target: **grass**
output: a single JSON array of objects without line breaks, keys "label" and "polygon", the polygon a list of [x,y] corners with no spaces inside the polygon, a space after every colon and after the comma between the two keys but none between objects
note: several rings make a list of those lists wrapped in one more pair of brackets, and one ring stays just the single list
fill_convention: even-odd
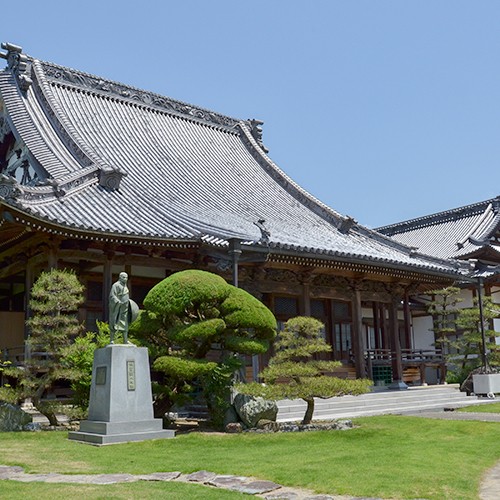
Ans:
[{"label": "grass", "polygon": [[65,500],[71,498],[85,498],[85,500],[110,499],[128,499],[157,500],[158,498],[172,500],[186,499],[193,500],[244,500],[250,497],[239,493],[196,485],[181,483],[160,483],[141,482],[106,485],[84,485],[62,484],[30,483],[19,483],[12,481],[2,481],[0,499],[16,499],[20,498],[42,500]]},{"label": "grass", "polygon": [[469,406],[457,409],[461,412],[482,413],[500,413],[500,403],[487,403],[489,404],[475,405]]},{"label": "grass", "polygon": [[[207,470],[222,474],[246,475],[271,480],[286,486],[296,486],[324,493],[387,498],[477,499],[480,477],[500,459],[500,423],[472,421],[450,421],[398,416],[383,416],[355,420],[359,428],[348,431],[323,431],[307,433],[250,434],[230,435],[192,433],[172,439],[125,444],[98,448],[69,441],[64,433],[55,432],[31,433],[3,433],[0,440],[0,462],[6,465],[22,465],[28,472],[91,473],[121,472],[132,474],[169,471],[193,472],[199,470]],[[206,499],[212,490],[193,485],[136,483],[108,486],[64,486],[64,496],[57,497],[50,493],[51,485],[26,485],[12,482],[2,483],[2,498],[44,498],[39,492],[48,491],[46,498],[69,498],[77,490],[87,498],[151,498],[155,495],[168,498],[196,498],[200,487],[206,493]],[[190,488],[182,494],[173,492],[174,488]],[[216,489],[217,498],[222,498],[222,491]],[[4,484],[11,490],[4,494]],[[61,492],[62,485],[54,485]],[[226,498],[244,498],[239,495]]]}]

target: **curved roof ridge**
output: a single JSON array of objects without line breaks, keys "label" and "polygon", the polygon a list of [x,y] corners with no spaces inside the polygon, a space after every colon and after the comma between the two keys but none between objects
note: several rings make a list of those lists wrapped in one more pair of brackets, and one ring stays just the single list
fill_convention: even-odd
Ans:
[{"label": "curved roof ridge", "polygon": [[[238,125],[243,133],[242,140],[251,149],[252,155],[258,162],[271,176],[276,181],[295,196],[300,202],[332,224],[339,231],[343,222],[351,220],[349,216],[345,216],[337,212],[316,198],[295,182],[271,160],[258,144],[248,129],[245,122],[240,122]],[[411,257],[416,257],[436,264],[449,266],[450,262],[446,259],[442,259],[422,253],[417,253],[416,248],[397,241],[385,235],[354,222],[353,229],[360,234],[375,240],[384,245],[399,251]]]},{"label": "curved roof ridge", "polygon": [[466,217],[480,214],[486,211],[489,205],[497,206],[497,212],[500,195],[495,198],[491,199],[460,207],[420,217],[383,226],[376,228],[376,231],[381,232],[389,236],[416,229],[430,226]]},{"label": "curved roof ridge", "polygon": [[[492,204],[490,203],[468,231],[461,239],[456,242],[459,248],[462,248],[467,241],[479,240],[481,239],[479,235],[484,232],[484,226],[486,223],[488,228],[491,221],[491,217],[494,217],[493,208]],[[476,232],[478,235],[474,236]]]},{"label": "curved roof ridge", "polygon": [[52,124],[56,130],[64,145],[80,164],[83,168],[94,166],[95,168],[108,169],[111,167],[105,164],[93,150],[83,141],[73,125],[69,121],[54,97],[42,67],[38,60],[34,60],[32,64],[32,71],[35,94],[43,106]]},{"label": "curved roof ridge", "polygon": [[98,93],[105,96],[112,96],[120,100],[133,102],[162,109],[178,116],[182,116],[213,125],[233,128],[240,120],[185,102],[121,83],[95,75],[45,61],[35,60],[41,65],[47,79],[60,84],[74,86],[92,92]]},{"label": "curved roof ridge", "polygon": [[243,142],[250,151],[253,157],[259,164],[270,176],[304,205],[311,210],[333,224],[338,229],[339,224],[349,218],[341,214],[319,200],[303,188],[284,172],[264,151],[259,145],[249,130],[245,121],[240,121],[237,126],[243,133],[241,137]]},{"label": "curved roof ridge", "polygon": [[77,172],[72,172],[57,180],[49,179],[37,186],[18,186],[20,194],[17,198],[18,201],[23,207],[48,203],[63,197],[69,196],[87,187],[98,183],[98,178],[95,174],[95,168],[92,166]]},{"label": "curved roof ridge", "polygon": [[29,102],[24,98],[19,95],[20,91],[13,73],[8,69],[0,72],[0,96],[4,103],[10,126],[14,134],[24,142],[32,156],[44,171],[44,175],[49,176],[60,174],[65,172],[65,167],[54,150],[52,145],[48,144],[47,140],[38,129],[34,122],[34,117],[28,110]]},{"label": "curved roof ridge", "polygon": [[392,238],[389,236],[372,229],[362,226],[358,226],[358,228],[364,231],[372,237],[372,238],[389,245],[401,251],[406,251],[410,257],[424,259],[438,264],[459,267],[461,266],[461,264],[457,266],[457,262],[452,262],[448,259],[432,255],[419,251],[418,247],[412,246],[404,243]]},{"label": "curved roof ridge", "polygon": [[472,236],[472,232],[470,238],[468,239],[474,242],[479,242],[482,244],[486,243],[489,238],[493,237],[495,233],[499,231],[500,227],[500,212],[492,209],[493,213],[492,217],[488,220],[484,221],[482,227],[478,228],[478,232],[477,236]]}]

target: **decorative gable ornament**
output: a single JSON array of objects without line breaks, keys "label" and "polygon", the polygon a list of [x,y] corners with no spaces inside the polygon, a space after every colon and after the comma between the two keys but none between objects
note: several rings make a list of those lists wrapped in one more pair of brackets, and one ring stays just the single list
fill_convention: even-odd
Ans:
[{"label": "decorative gable ornament", "polygon": [[7,53],[0,53],[0,57],[6,59],[8,64],[8,69],[12,71],[16,75],[19,86],[22,91],[26,92],[33,83],[30,74],[31,65],[26,55],[22,53],[22,47],[9,43],[2,43],[1,45],[2,49],[7,50]]},{"label": "decorative gable ornament", "polygon": [[262,129],[263,121],[255,119],[248,120],[250,127],[250,132],[252,136],[255,140],[260,148],[266,153],[270,152],[263,143],[262,137],[263,133]]},{"label": "decorative gable ornament", "polygon": [[8,175],[0,174],[0,197],[10,202],[14,201],[18,198],[21,193],[21,191],[17,182],[16,179]]},{"label": "decorative gable ornament", "polygon": [[265,224],[266,222],[265,220],[261,218],[256,222],[254,222],[254,226],[255,224],[259,229],[261,233],[261,238],[259,239],[259,243],[263,245],[269,245],[270,241],[271,234]]},{"label": "decorative gable ornament", "polygon": [[120,187],[121,180],[128,174],[116,168],[108,167],[106,168],[101,168],[99,171],[99,185],[102,187],[111,191],[117,191]]},{"label": "decorative gable ornament", "polygon": [[339,226],[339,231],[344,234],[348,234],[352,227],[357,224],[357,221],[353,218],[349,216],[346,216],[341,222]]},{"label": "decorative gable ornament", "polygon": [[45,181],[45,185],[46,184],[52,188],[54,196],[57,198],[62,198],[66,193],[66,192],[62,187],[60,182],[54,179],[48,179]]}]

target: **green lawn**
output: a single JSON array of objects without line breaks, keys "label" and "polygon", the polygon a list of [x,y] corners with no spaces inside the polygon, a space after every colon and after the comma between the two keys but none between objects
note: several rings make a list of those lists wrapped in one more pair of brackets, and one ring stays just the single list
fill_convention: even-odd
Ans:
[{"label": "green lawn", "polygon": [[79,485],[69,484],[19,483],[12,481],[3,481],[0,487],[0,496],[1,500],[20,499],[29,500],[33,499],[40,500],[65,500],[73,498],[79,498],[87,500],[129,499],[152,500],[162,499],[173,500],[187,499],[192,500],[244,500],[252,497],[234,492],[197,485],[180,483],[142,482],[127,483],[108,485]]},{"label": "green lawn", "polygon": [[[325,493],[388,498],[476,499],[481,475],[500,459],[500,423],[472,421],[449,421],[398,416],[383,416],[355,420],[359,428],[347,431],[327,431],[303,433],[221,435],[192,433],[172,439],[99,447],[84,445],[68,440],[65,433],[54,432],[32,433],[5,433],[0,435],[0,463],[7,465],[21,465],[29,472],[92,473],[120,472],[127,473],[145,473],[167,471],[193,472],[199,470],[209,470],[217,473],[253,476],[274,481],[283,485],[302,487]],[[61,485],[29,485],[7,482],[0,487],[2,498],[67,498],[78,492],[88,498],[197,498],[202,495],[208,499],[213,491],[196,485],[138,483],[109,486],[67,486],[62,489]],[[226,497],[219,491],[215,491],[218,498],[244,498],[229,491]],[[176,488],[187,488],[182,494]]]},{"label": "green lawn", "polygon": [[463,412],[484,413],[500,413],[500,403],[489,403],[488,404],[474,405],[461,408],[457,410]]}]

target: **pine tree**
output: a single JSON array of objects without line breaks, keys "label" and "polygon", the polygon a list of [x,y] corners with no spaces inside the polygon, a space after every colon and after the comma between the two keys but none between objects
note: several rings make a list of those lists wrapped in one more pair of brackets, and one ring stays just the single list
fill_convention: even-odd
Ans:
[{"label": "pine tree", "polygon": [[54,383],[60,380],[71,380],[75,375],[71,369],[66,366],[64,359],[64,350],[76,336],[82,332],[83,327],[78,319],[78,308],[83,302],[83,293],[84,289],[73,272],[55,269],[48,272],[43,272],[37,280],[31,290],[30,309],[33,315],[27,321],[29,332],[29,338],[27,342],[31,352],[31,358],[26,360],[24,370],[19,371],[19,382],[22,398],[31,398],[33,405],[44,415],[48,418],[50,425],[58,425],[54,404],[44,399],[47,392],[53,387]]},{"label": "pine tree", "polygon": [[274,345],[275,349],[275,354],[271,359],[268,367],[261,372],[260,377],[264,383],[241,384],[236,387],[239,392],[274,400],[302,398],[307,404],[307,408],[302,423],[307,424],[311,422],[314,412],[314,398],[328,398],[350,394],[357,395],[367,393],[372,381],[365,379],[351,380],[341,379],[327,374],[339,366],[341,362],[320,360],[316,359],[320,353],[329,353],[333,349],[326,342],[321,335],[323,324],[315,318],[305,317],[297,317],[286,321],[284,330],[280,332]]},{"label": "pine tree", "polygon": [[456,322],[459,311],[457,306],[462,300],[459,296],[460,288],[450,286],[445,288],[428,292],[434,297],[427,310],[433,317],[435,344],[436,347],[442,349],[443,355],[447,354],[450,343],[449,337],[456,334],[457,327]]},{"label": "pine tree", "polygon": [[[478,299],[474,298],[474,307],[461,309],[459,312],[456,324],[462,333],[452,345],[455,347],[462,358],[462,370],[470,371],[475,368],[481,363],[483,353],[487,353],[486,364],[495,367],[500,366],[500,355],[495,340],[498,333],[487,327],[493,319],[499,317],[498,305],[494,304],[491,297],[485,296],[482,301],[482,319],[480,311]],[[483,341],[480,320],[484,322],[485,330],[486,346],[483,346]]]}]

